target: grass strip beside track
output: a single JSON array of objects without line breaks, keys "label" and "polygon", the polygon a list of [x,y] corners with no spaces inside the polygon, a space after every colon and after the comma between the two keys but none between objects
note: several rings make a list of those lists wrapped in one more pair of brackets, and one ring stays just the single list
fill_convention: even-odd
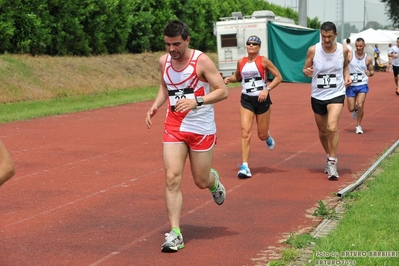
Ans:
[{"label": "grass strip beside track", "polygon": [[0,123],[25,120],[41,117],[63,114],[114,106],[150,100],[154,99],[157,93],[158,88],[134,88],[136,89],[120,90],[113,90],[105,92],[100,92],[83,96],[69,97],[60,98],[49,100],[0,104]]},{"label": "grass strip beside track", "polygon": [[[399,218],[399,207],[398,203],[399,197],[399,180],[397,176],[399,165],[399,155],[397,151],[383,161],[378,169],[356,190],[347,194],[343,198],[344,213],[337,226],[332,232],[323,238],[311,239],[309,234],[291,237],[286,243],[293,248],[282,250],[282,259],[269,262],[268,266],[302,265],[353,265],[394,266],[399,265]],[[295,262],[300,252],[298,250],[311,243],[313,242],[311,254],[306,263]]]}]

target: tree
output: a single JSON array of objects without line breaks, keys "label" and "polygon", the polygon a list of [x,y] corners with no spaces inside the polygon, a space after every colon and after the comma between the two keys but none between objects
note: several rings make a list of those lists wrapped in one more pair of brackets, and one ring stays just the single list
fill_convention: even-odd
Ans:
[{"label": "tree", "polygon": [[371,21],[367,22],[367,23],[364,29],[362,29],[362,31],[370,28],[377,30],[378,29],[382,29],[383,27],[382,25],[375,21]]},{"label": "tree", "polygon": [[393,22],[393,26],[398,27],[399,27],[399,1],[397,0],[379,0],[383,3],[385,3],[386,7],[387,13],[389,17]]},{"label": "tree", "polygon": [[342,33],[342,24],[338,24],[336,25],[338,33],[338,41],[340,42],[349,37],[353,33],[357,33],[359,32],[355,25],[351,25],[350,23],[344,23],[344,28]]},{"label": "tree", "polygon": [[[169,20],[176,19],[181,19],[186,22],[190,29],[192,47],[207,52],[216,51],[216,39],[214,35],[214,24],[222,17],[230,17],[232,12],[240,12],[245,16],[251,15],[256,10],[272,10],[276,16],[286,17],[298,21],[298,13],[290,8],[276,5],[264,0],[231,0],[227,1],[213,0],[69,0],[0,0],[0,54],[5,52],[37,55],[44,54],[55,56],[72,55],[85,56],[128,52],[137,53],[163,51],[165,47],[162,33],[164,27]],[[318,18],[308,19],[308,27],[319,29],[320,25]]]}]

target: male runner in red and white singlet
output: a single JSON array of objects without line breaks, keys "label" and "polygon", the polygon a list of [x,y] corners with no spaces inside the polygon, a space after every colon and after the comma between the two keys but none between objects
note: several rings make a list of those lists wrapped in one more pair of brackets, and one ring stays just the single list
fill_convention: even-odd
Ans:
[{"label": "male runner in red and white singlet", "polygon": [[171,232],[165,234],[165,241],[160,249],[164,252],[175,252],[184,247],[183,238],[180,229],[180,220],[183,197],[181,190],[182,175],[187,156],[190,160],[191,170],[194,181],[198,188],[202,189],[209,188],[215,202],[220,205],[224,202],[226,191],[220,180],[218,172],[211,167],[216,141],[216,129],[213,104],[228,98],[228,90],[213,61],[205,53],[189,48],[190,39],[189,29],[185,23],[176,19],[168,23],[164,30],[164,40],[168,54],[163,55],[159,61],[159,67],[161,71],[161,82],[157,96],[146,116],[146,124],[149,129],[152,124],[151,118],[157,113],[158,108],[168,101],[168,106],[163,139],[163,156],[166,178],[165,196],[167,211],[171,227]]}]

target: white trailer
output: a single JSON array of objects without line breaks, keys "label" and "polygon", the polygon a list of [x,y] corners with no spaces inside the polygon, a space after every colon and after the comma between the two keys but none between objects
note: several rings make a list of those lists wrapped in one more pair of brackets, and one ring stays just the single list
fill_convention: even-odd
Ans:
[{"label": "white trailer", "polygon": [[260,11],[256,11],[250,16],[242,16],[241,12],[233,12],[231,17],[223,17],[214,25],[214,34],[217,39],[218,69],[223,77],[231,76],[235,71],[237,66],[237,61],[242,57],[247,55],[246,44],[247,38],[252,35],[256,35],[261,39],[262,43],[260,53],[262,55],[268,57],[267,33],[268,27],[268,22],[271,21],[285,26],[303,28],[303,27],[296,25],[294,20],[288,18],[275,16],[274,12],[267,10]]}]

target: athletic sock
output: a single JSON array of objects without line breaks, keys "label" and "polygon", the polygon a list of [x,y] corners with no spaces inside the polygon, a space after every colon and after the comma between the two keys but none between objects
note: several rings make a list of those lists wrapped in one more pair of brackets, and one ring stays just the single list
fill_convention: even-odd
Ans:
[{"label": "athletic sock", "polygon": [[329,159],[327,160],[332,161],[336,162],[336,158],[332,157],[327,158]]},{"label": "athletic sock", "polygon": [[214,184],[212,188],[210,188],[210,190],[212,193],[216,191],[218,187],[218,183],[215,177],[214,181],[215,179]]},{"label": "athletic sock", "polygon": [[177,236],[181,235],[181,233],[180,228],[172,228],[172,230]]}]

